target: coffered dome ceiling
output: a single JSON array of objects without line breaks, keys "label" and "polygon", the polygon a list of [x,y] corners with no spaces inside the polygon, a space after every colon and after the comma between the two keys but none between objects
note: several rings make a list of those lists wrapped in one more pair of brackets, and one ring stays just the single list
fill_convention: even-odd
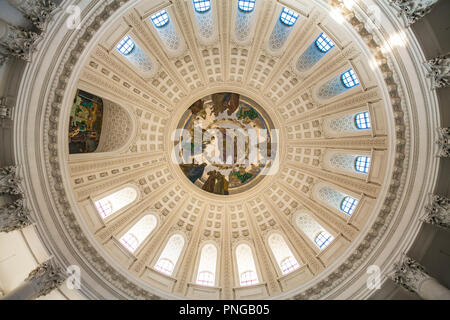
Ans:
[{"label": "coffered dome ceiling", "polygon": [[[204,7],[195,9],[192,1],[154,1],[93,2],[86,7],[80,29],[66,42],[52,74],[52,84],[42,102],[48,109],[43,113],[44,151],[43,160],[48,175],[46,188],[55,213],[51,218],[61,229],[49,231],[48,237],[67,239],[61,253],[82,266],[89,276],[84,289],[95,297],[244,299],[263,298],[318,298],[349,290],[346,295],[365,295],[365,270],[380,248],[390,243],[386,232],[403,213],[399,208],[406,199],[403,192],[410,161],[410,102],[399,61],[386,45],[386,37],[366,14],[367,8],[337,1],[279,1],[257,0],[254,6],[238,8],[238,1],[199,1]],[[193,133],[195,127],[202,134],[213,128],[215,133],[198,143],[182,137],[183,132]],[[251,144],[251,129],[265,137]],[[242,142],[236,133],[238,128],[245,133]],[[249,157],[253,150],[257,155],[256,160]]]}]

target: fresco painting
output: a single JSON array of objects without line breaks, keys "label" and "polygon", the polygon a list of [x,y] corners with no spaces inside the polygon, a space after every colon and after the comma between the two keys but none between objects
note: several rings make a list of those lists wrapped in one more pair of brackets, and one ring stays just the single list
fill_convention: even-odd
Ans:
[{"label": "fresco painting", "polygon": [[81,90],[78,90],[73,103],[70,116],[69,131],[69,154],[88,153],[95,152],[98,146],[100,138],[103,114],[103,102],[101,98]]}]

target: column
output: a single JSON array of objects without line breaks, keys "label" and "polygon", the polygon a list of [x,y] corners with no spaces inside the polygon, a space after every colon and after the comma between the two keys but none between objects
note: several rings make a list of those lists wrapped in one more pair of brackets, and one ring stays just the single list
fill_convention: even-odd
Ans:
[{"label": "column", "polygon": [[408,27],[413,24],[419,20],[431,11],[433,7],[439,0],[389,0],[389,4],[398,10],[406,19]]},{"label": "column", "polygon": [[399,285],[405,288],[409,291],[417,293],[420,297],[426,300],[450,300],[450,290],[443,286],[435,279],[429,276],[423,266],[422,266],[414,260],[408,257],[404,257],[401,263],[395,265],[395,271],[389,276],[393,281]]},{"label": "column", "polygon": [[45,262],[32,271],[20,286],[5,296],[0,299],[3,300],[31,300],[48,294],[52,291],[57,288],[65,281],[65,277],[61,269],[51,260]]}]

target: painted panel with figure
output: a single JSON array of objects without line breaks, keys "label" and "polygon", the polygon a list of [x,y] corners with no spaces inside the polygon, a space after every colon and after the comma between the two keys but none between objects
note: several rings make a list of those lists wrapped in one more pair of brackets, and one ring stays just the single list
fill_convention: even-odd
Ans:
[{"label": "painted panel with figure", "polygon": [[88,153],[95,152],[99,143],[102,125],[103,111],[103,102],[101,98],[81,90],[78,90],[71,109],[69,129],[69,154]]}]

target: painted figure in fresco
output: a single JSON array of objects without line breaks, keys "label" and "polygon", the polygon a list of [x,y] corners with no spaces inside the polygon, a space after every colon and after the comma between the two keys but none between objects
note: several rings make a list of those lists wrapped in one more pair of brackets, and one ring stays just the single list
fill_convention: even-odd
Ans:
[{"label": "painted figure in fresco", "polygon": [[235,93],[231,93],[230,96],[229,104],[227,106],[227,112],[230,117],[239,107],[239,105],[240,95]]},{"label": "painted figure in fresco", "polygon": [[215,116],[217,116],[223,112],[225,111],[225,105],[227,96],[229,96],[229,94],[227,93],[216,93],[211,96],[213,104],[213,111]]},{"label": "painted figure in fresco", "polygon": [[212,171],[208,172],[208,178],[202,187],[203,190],[206,191],[213,193],[214,193],[215,182],[217,173],[216,169]]},{"label": "painted figure in fresco", "polygon": [[180,164],[180,166],[183,172],[192,183],[194,183],[203,175],[205,167],[208,164],[204,163],[202,164]]},{"label": "painted figure in fresco", "polygon": [[203,110],[204,102],[205,101],[201,100],[202,99],[198,100],[193,104],[192,104],[189,109],[193,115],[197,115]]},{"label": "painted figure in fresco", "polygon": [[216,183],[214,187],[214,192],[215,194],[224,195],[228,195],[229,193],[228,189],[229,183],[226,179],[226,177],[219,172],[216,175]]}]

